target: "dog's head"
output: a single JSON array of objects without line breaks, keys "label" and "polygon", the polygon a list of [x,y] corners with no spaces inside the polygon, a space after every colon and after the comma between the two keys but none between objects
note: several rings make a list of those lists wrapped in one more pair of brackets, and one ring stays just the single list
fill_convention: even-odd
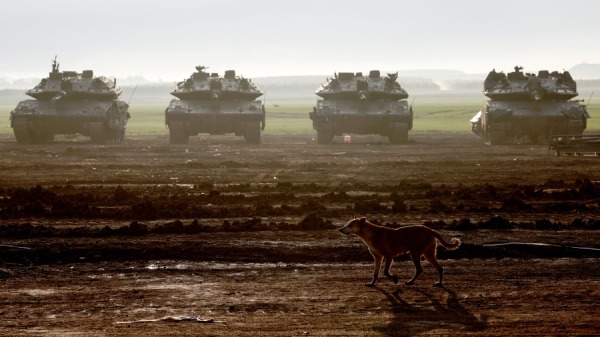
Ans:
[{"label": "dog's head", "polygon": [[362,217],[364,218],[355,218],[349,221],[348,222],[345,226],[339,229],[339,231],[343,234],[349,235],[350,234],[356,234],[360,232],[361,227],[365,224],[366,220],[366,218]]}]

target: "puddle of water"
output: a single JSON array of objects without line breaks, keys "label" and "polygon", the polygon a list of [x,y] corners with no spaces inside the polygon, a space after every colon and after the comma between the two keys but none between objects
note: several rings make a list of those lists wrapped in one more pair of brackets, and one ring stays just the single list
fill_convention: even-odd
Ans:
[{"label": "puddle of water", "polygon": [[600,248],[587,247],[569,246],[565,246],[553,244],[541,243],[514,242],[507,242],[503,243],[484,244],[481,246],[488,247],[514,246],[545,247],[550,247],[568,249],[582,250],[595,251],[600,252]]},{"label": "puddle of water", "polygon": [[24,289],[26,290],[21,290],[22,293],[31,296],[46,296],[50,295],[55,294],[55,291],[51,289]]},{"label": "puddle of water", "polygon": [[[159,270],[163,271],[172,270],[189,270],[200,269],[223,270],[253,270],[260,269],[283,268],[287,268],[289,264],[280,262],[276,263],[232,263],[210,262],[194,262],[184,263],[172,261],[162,261],[150,263],[144,269],[151,270]],[[136,269],[131,267],[128,269]]]}]

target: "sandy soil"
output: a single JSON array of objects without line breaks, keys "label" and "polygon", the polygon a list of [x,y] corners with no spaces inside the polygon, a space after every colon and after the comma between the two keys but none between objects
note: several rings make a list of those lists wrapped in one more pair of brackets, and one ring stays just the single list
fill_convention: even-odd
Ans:
[{"label": "sandy soil", "polygon": [[[390,146],[382,136],[352,136],[352,144],[316,145],[312,135],[263,136],[263,145],[251,147],[235,136],[192,137],[188,145],[170,146],[166,136],[129,136],[123,145],[90,145],[84,137],[63,138],[46,145],[17,145],[11,136],[0,136],[0,336],[198,336],[247,336],[482,335],[596,335],[600,329],[600,239],[598,158],[552,156],[545,145],[487,146],[472,134],[410,134],[410,144]],[[452,253],[440,248],[438,254],[445,269],[445,288],[432,287],[437,277],[434,269],[424,261],[424,272],[413,287],[381,279],[377,288],[364,287],[372,275],[372,259],[359,238],[342,236],[336,229],[356,214],[391,227],[421,223],[439,230],[446,238],[459,237],[464,245]],[[406,256],[399,256],[392,269],[405,281],[415,271]]]}]

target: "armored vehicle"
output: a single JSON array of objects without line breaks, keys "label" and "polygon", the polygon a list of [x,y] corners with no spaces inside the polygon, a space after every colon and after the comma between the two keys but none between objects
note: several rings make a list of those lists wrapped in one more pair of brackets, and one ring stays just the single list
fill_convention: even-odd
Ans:
[{"label": "armored vehicle", "polygon": [[586,126],[589,115],[585,107],[578,102],[570,100],[578,95],[576,84],[568,71],[561,72],[542,70],[535,74],[522,72],[522,67],[515,67],[513,72],[506,74],[492,70],[484,81],[484,94],[491,99],[484,103],[483,108],[471,119],[472,131],[491,144],[528,143],[536,144],[540,141],[547,142],[552,135],[581,135]]},{"label": "armored vehicle", "polygon": [[189,137],[200,133],[217,134],[233,133],[238,136],[244,136],[246,142],[250,144],[259,144],[261,139],[261,130],[264,130],[265,122],[265,109],[261,101],[255,99],[263,94],[250,80],[236,75],[234,70],[227,70],[222,78],[216,73],[205,72],[206,67],[197,66],[196,71],[185,81],[179,82],[171,94],[178,98],[171,101],[165,112],[165,122],[169,129],[171,144],[183,144],[188,142]]},{"label": "armored vehicle", "polygon": [[364,76],[360,73],[341,72],[336,74],[317,89],[316,94],[321,97],[309,115],[317,134],[317,144],[330,144],[335,136],[345,133],[368,134],[379,134],[388,137],[390,143],[396,144],[407,142],[408,138],[408,131],[412,129],[413,113],[406,100],[408,93],[397,83],[397,73],[388,73],[386,77],[381,76],[379,70],[371,70],[368,76]]},{"label": "armored vehicle", "polygon": [[59,72],[59,65],[55,58],[52,65],[52,70],[47,78],[43,78],[39,84],[25,93],[36,99],[20,101],[10,115],[11,123],[17,142],[22,143],[40,143],[51,142],[56,134],[79,134],[91,137],[91,141],[95,143],[119,143],[123,141],[126,125],[129,118],[128,104],[118,100],[121,90],[114,81],[102,76],[95,77],[92,70],[85,70],[81,73],[70,71]]},{"label": "armored vehicle", "polygon": [[600,156],[600,135],[557,135],[551,137],[549,144],[549,151],[554,151],[555,156],[567,155],[570,156]]}]

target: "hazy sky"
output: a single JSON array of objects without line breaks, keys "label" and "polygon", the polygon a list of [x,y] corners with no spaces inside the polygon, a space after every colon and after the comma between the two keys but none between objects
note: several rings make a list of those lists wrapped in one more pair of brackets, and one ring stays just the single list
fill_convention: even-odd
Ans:
[{"label": "hazy sky", "polygon": [[180,80],[190,75],[196,65],[210,66],[210,71],[222,73],[226,69],[233,69],[247,77],[282,75],[319,75],[342,71],[430,69],[454,69],[472,73],[486,73],[493,68],[508,71],[515,65],[522,65],[528,70],[548,69],[557,70],[567,69],[578,63],[600,63],[600,1],[513,0],[491,1],[474,0],[368,1],[288,0],[170,1],[138,0],[7,0],[0,3],[0,27],[2,47],[0,54],[0,77],[43,77],[50,70],[51,60],[57,55],[62,70],[94,69],[96,74],[116,77],[142,76],[152,80]]}]

